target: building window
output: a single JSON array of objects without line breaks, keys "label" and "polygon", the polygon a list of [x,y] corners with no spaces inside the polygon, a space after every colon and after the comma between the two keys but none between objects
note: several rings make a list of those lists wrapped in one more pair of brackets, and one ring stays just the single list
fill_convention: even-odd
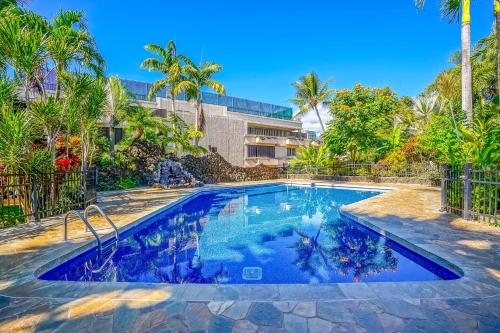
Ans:
[{"label": "building window", "polygon": [[296,148],[287,148],[287,156],[289,157],[296,156]]},{"label": "building window", "polygon": [[275,158],[275,147],[273,146],[264,146],[250,145],[248,146],[247,147],[247,156],[250,157],[262,157]]},{"label": "building window", "polygon": [[268,128],[252,127],[248,127],[247,132],[247,134],[254,135],[264,136],[279,137],[290,137],[294,138],[305,139],[307,134],[305,133],[300,132],[296,131],[291,131],[278,129]]}]

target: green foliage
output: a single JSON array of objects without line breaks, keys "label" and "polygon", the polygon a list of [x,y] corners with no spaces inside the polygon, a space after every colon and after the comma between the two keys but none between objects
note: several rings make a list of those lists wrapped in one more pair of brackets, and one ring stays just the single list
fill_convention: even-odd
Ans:
[{"label": "green foliage", "polygon": [[[224,85],[218,81],[214,80],[213,77],[216,73],[222,71],[223,67],[216,63],[208,61],[203,61],[200,66],[193,63],[189,58],[182,56],[179,57],[186,63],[181,69],[181,77],[179,82],[173,92],[177,96],[181,91],[185,92],[187,99],[196,101],[197,111],[195,121],[195,128],[197,131],[204,132],[205,126],[205,119],[202,101],[202,89],[205,87],[209,88],[219,94],[225,95],[226,91]],[[195,140],[196,144],[199,140]]]},{"label": "green foliage", "polygon": [[8,173],[25,172],[29,171],[28,166],[31,158],[32,144],[35,137],[35,132],[33,124],[28,114],[24,112],[17,112],[11,107],[4,105],[0,117],[0,160],[3,167],[4,171]]},{"label": "green foliage", "polygon": [[291,99],[290,101],[299,107],[299,111],[294,117],[300,117],[311,110],[315,110],[319,121],[323,130],[325,129],[324,125],[318,110],[318,106],[327,100],[333,93],[333,89],[329,89],[328,86],[331,80],[330,78],[326,82],[322,83],[319,77],[315,72],[311,72],[302,77],[291,85],[295,88],[295,98]]},{"label": "green foliage", "polygon": [[331,164],[331,157],[328,150],[327,146],[323,145],[317,147],[312,144],[306,147],[301,147],[296,156],[290,162],[293,169],[300,169],[312,171],[325,167]]},{"label": "green foliage", "polygon": [[323,137],[331,152],[337,155],[346,155],[350,160],[355,161],[377,158],[387,150],[384,146],[389,147],[401,139],[402,129],[396,126],[396,121],[404,123],[411,112],[405,102],[397,98],[396,94],[389,88],[382,89],[365,87],[359,84],[351,90],[338,90],[330,102],[330,109],[333,119],[330,123]]},{"label": "green foliage", "polygon": [[136,187],[138,186],[136,179],[129,177],[130,178],[119,179],[117,183],[117,187],[120,189],[128,189]]}]

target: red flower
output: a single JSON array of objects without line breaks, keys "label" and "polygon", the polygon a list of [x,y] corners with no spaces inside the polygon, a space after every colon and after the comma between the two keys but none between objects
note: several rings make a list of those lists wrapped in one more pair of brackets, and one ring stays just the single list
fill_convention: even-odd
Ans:
[{"label": "red flower", "polygon": [[65,172],[69,171],[71,164],[71,160],[69,159],[65,156],[60,156],[55,162],[56,165],[60,171]]}]

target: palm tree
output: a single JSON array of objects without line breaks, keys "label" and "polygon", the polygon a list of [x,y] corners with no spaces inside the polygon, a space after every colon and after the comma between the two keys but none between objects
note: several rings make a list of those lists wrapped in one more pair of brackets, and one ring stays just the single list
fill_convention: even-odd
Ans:
[{"label": "palm tree", "polygon": [[132,139],[130,142],[129,146],[132,146],[138,140],[139,140],[145,136],[145,134],[152,133],[157,134],[161,130],[167,130],[162,127],[166,126],[166,125],[161,118],[153,115],[154,110],[149,108],[138,105],[131,109],[126,115],[124,119],[127,124],[127,130],[133,132]]},{"label": "palm tree", "polygon": [[148,68],[148,70],[162,73],[165,77],[154,82],[148,93],[148,99],[151,100],[157,91],[166,88],[169,96],[172,100],[172,112],[175,113],[175,100],[178,93],[175,93],[176,87],[180,80],[181,70],[181,65],[179,59],[181,56],[177,55],[176,47],[174,41],[170,40],[165,48],[154,44],[149,44],[145,46],[146,50],[160,57],[160,59],[154,58],[149,58],[144,60],[141,65],[141,68]]},{"label": "palm tree", "polygon": [[427,125],[432,115],[441,112],[443,108],[443,106],[439,98],[438,94],[435,93],[431,94],[427,94],[420,96],[414,99],[413,104],[413,111],[416,117],[419,121],[422,129]]},{"label": "palm tree", "polygon": [[[465,111],[467,119],[467,124],[470,129],[473,125],[473,108],[472,85],[471,51],[471,35],[470,24],[471,20],[470,11],[470,0],[442,0],[441,10],[444,16],[449,17],[451,21],[457,21],[461,15],[461,59],[462,91],[462,110]],[[425,4],[426,0],[415,0],[417,7],[422,8]]]},{"label": "palm tree", "polygon": [[500,95],[500,0],[494,0],[494,7],[495,23],[495,27],[497,43],[497,94]]},{"label": "palm tree", "polygon": [[329,79],[324,83],[322,84],[320,79],[314,71],[303,76],[291,85],[296,89],[295,98],[291,99],[290,101],[299,107],[299,111],[294,117],[301,117],[310,110],[314,108],[323,132],[326,131],[323,122],[319,113],[318,106],[329,98],[333,93],[333,89],[327,89],[331,79]]},{"label": "palm tree", "polygon": [[[181,68],[184,75],[174,90],[175,95],[183,91],[185,92],[186,96],[189,100],[194,100],[196,105],[195,125],[195,129],[201,132],[205,132],[205,117],[203,107],[202,94],[202,90],[204,87],[208,87],[217,93],[225,95],[226,91],[224,85],[218,81],[211,79],[215,74],[221,71],[223,67],[217,63],[205,61],[199,66],[195,65],[191,60],[185,57],[181,58],[187,64]],[[195,144],[198,146],[199,138],[195,138]]]},{"label": "palm tree", "polygon": [[51,25],[51,28],[46,47],[47,51],[55,65],[54,69],[56,78],[55,96],[58,100],[61,94],[60,85],[60,74],[68,69],[73,62],[79,67],[83,66],[90,69],[93,73],[99,76],[103,74],[104,61],[97,49],[95,42],[87,30],[84,24],[84,16],[82,11],[65,11],[61,10],[58,16],[55,17]]},{"label": "palm tree", "polygon": [[45,99],[36,99],[31,105],[30,111],[33,118],[38,126],[43,129],[47,138],[47,144],[51,153],[52,161],[55,162],[56,158],[56,139],[63,127],[64,123],[63,110],[63,106],[61,102],[56,100],[53,96],[50,96]]},{"label": "palm tree", "polygon": [[107,88],[108,104],[107,102],[106,114],[108,121],[110,132],[110,155],[112,160],[114,156],[115,146],[115,128],[121,121],[126,114],[129,109],[130,111],[131,104],[127,90],[122,86],[118,77],[116,76],[108,78]]},{"label": "palm tree", "polygon": [[49,25],[45,19],[39,15],[14,7],[9,7],[0,12],[1,17],[0,22],[0,58],[13,69],[15,76],[23,85],[25,101],[28,109],[30,101],[30,92],[33,88],[37,88],[43,95],[42,74],[45,63],[48,58],[45,48],[48,38]]},{"label": "palm tree", "polygon": [[75,134],[79,135],[81,158],[81,165],[83,169],[92,164],[92,160],[95,147],[94,142],[97,136],[97,132],[98,124],[104,115],[107,107],[107,95],[106,82],[101,78],[97,78],[87,73],[72,75],[64,72],[61,77],[64,90],[65,109],[65,122],[67,135]]}]

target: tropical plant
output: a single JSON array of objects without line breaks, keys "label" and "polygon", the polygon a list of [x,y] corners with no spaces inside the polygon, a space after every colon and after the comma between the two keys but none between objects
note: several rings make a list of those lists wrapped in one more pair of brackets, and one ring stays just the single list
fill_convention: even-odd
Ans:
[{"label": "tropical plant", "polygon": [[443,105],[439,99],[437,94],[424,94],[414,99],[413,104],[413,111],[418,121],[418,127],[420,131],[427,125],[431,116],[436,113],[441,113],[443,109]]},{"label": "tropical plant", "polygon": [[402,125],[409,122],[401,120],[412,111],[403,99],[398,99],[395,93],[389,88],[384,89],[364,87],[358,83],[353,89],[338,90],[329,102],[330,112],[334,121],[330,122],[323,136],[325,142],[333,154],[344,156],[345,154],[352,161],[366,160],[371,161],[382,156],[376,150],[386,144],[393,135],[394,123],[397,118]]},{"label": "tropical plant", "polygon": [[44,18],[37,14],[14,7],[10,7],[0,11],[0,57],[13,69],[16,79],[23,84],[24,94],[26,105],[28,106],[30,102],[30,91],[34,89],[43,94],[43,70],[48,57],[45,47],[49,36],[49,24]]},{"label": "tropical plant", "polygon": [[164,128],[166,125],[160,117],[153,115],[154,110],[138,105],[131,109],[124,118],[126,126],[127,137],[121,145],[125,147],[131,147],[136,141],[145,137],[154,141],[157,137],[160,130],[168,131],[168,129]]},{"label": "tropical plant", "polygon": [[164,77],[154,82],[148,93],[148,98],[150,101],[158,91],[162,89],[166,89],[172,101],[172,112],[175,113],[175,102],[178,92],[176,92],[176,88],[181,79],[181,66],[180,59],[182,56],[177,55],[176,47],[174,41],[170,40],[165,48],[154,44],[149,44],[145,46],[146,50],[160,57],[160,59],[154,58],[149,58],[144,60],[141,65],[141,68],[146,68],[150,71],[159,72],[164,75]]},{"label": "tropical plant", "polygon": [[68,70],[73,62],[80,72],[83,66],[89,68],[95,75],[99,76],[103,74],[104,60],[98,51],[95,42],[92,37],[88,32],[84,23],[84,16],[82,11],[65,11],[61,10],[58,16],[55,17],[52,22],[45,47],[51,59],[54,63],[54,68],[56,79],[55,95],[56,99],[60,99],[61,90],[60,79],[63,72]]},{"label": "tropical plant", "polygon": [[95,147],[94,143],[97,138],[97,125],[104,115],[107,103],[107,94],[106,83],[103,79],[97,78],[87,73],[73,75],[63,75],[62,80],[67,107],[65,119],[67,135],[68,140],[72,134],[76,134],[79,138],[79,142],[82,168],[88,167],[92,162],[93,156],[95,152]]},{"label": "tropical plant", "polygon": [[467,161],[479,164],[485,167],[492,167],[500,165],[500,108],[497,101],[487,105],[483,104],[482,108],[479,108],[476,114],[474,127],[473,131],[461,125],[460,131],[464,140],[463,148]]},{"label": "tropical plant", "polygon": [[[183,90],[189,100],[194,100],[196,105],[195,126],[196,130],[203,133],[205,130],[205,117],[203,108],[202,91],[203,87],[207,87],[219,94],[225,94],[226,92],[224,85],[218,81],[214,80],[213,77],[216,73],[220,72],[223,68],[222,66],[213,62],[203,61],[200,66],[195,65],[191,60],[182,56],[182,60],[187,64],[183,66],[181,71],[183,76],[174,90],[174,94],[178,94]],[[195,140],[195,144],[198,145],[199,139],[198,136]]]},{"label": "tropical plant", "polygon": [[296,91],[295,94],[295,98],[289,100],[299,107],[299,111],[294,117],[301,117],[310,110],[314,110],[317,116],[323,132],[325,131],[325,127],[320,115],[318,108],[319,105],[323,103],[333,94],[334,90],[327,87],[332,79],[328,79],[326,82],[322,83],[319,77],[314,71],[303,76],[297,81],[292,84]]},{"label": "tropical plant", "polygon": [[[441,11],[444,16],[449,18],[452,21],[457,21],[461,16],[461,65],[462,87],[462,110],[466,112],[468,126],[471,127],[473,123],[473,104],[472,81],[471,48],[471,35],[470,24],[471,20],[470,11],[470,0],[443,0],[441,3]],[[417,7],[422,8],[425,4],[427,0],[415,0]]]},{"label": "tropical plant", "polygon": [[108,100],[105,111],[109,127],[110,139],[110,146],[109,148],[111,161],[113,160],[115,149],[116,136],[115,131],[116,126],[121,122],[133,105],[130,101],[129,94],[126,89],[122,86],[118,77],[114,76],[109,78],[107,84],[107,92]]},{"label": "tropical plant", "polygon": [[0,75],[0,107],[6,104],[12,104],[16,98],[17,96],[16,90],[18,89],[17,82],[11,80],[6,76]]},{"label": "tropical plant", "polygon": [[47,143],[51,156],[52,161],[55,163],[56,157],[56,139],[62,130],[64,125],[63,104],[54,97],[50,96],[45,99],[37,99],[31,104],[30,111],[36,125],[42,128],[47,138]]},{"label": "tropical plant", "polygon": [[500,95],[500,0],[493,0],[493,5],[495,20],[495,27],[496,43],[496,47],[497,73],[496,71],[497,77],[497,94]]},{"label": "tropical plant", "polygon": [[170,126],[168,136],[166,136],[164,142],[168,145],[172,146],[171,153],[176,154],[183,152],[191,154],[196,156],[206,152],[206,148],[192,144],[193,139],[200,138],[203,134],[195,129],[194,126],[188,126],[184,121],[184,120],[177,115],[173,113],[168,115],[168,122]]},{"label": "tropical plant", "polygon": [[36,134],[31,118],[28,113],[22,112],[18,112],[11,107],[3,105],[0,116],[0,165],[5,173],[28,172],[32,151],[32,144]]},{"label": "tropical plant", "polygon": [[321,145],[318,147],[312,144],[308,146],[301,147],[297,154],[290,162],[293,168],[297,168],[299,167],[309,172],[319,171],[318,170],[329,165],[332,162],[327,146]]}]

